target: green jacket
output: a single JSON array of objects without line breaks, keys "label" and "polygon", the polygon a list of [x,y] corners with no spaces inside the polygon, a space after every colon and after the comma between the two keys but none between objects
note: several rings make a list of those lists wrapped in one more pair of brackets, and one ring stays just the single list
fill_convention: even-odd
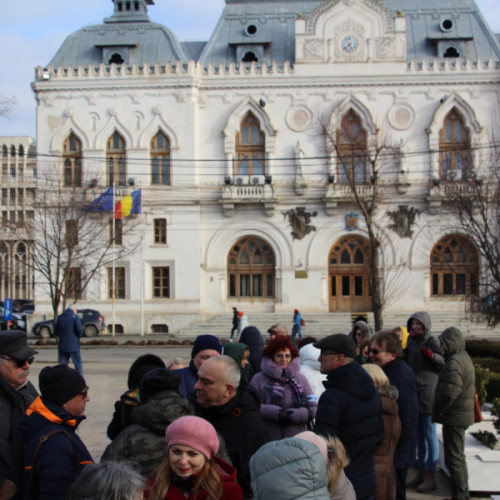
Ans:
[{"label": "green jacket", "polygon": [[147,477],[152,474],[159,465],[166,454],[165,431],[169,423],[182,416],[193,415],[193,410],[189,402],[174,390],[167,390],[154,395],[143,404],[134,408],[131,414],[133,423],[124,429],[106,448],[100,461],[134,461],[140,466],[140,472]]},{"label": "green jacket", "polygon": [[433,420],[441,424],[468,427],[474,423],[474,416],[473,412],[475,384],[475,370],[471,359],[465,350],[465,338],[458,328],[452,327],[445,330],[438,339],[443,347],[446,359],[445,364],[440,373],[435,393],[433,409]]}]

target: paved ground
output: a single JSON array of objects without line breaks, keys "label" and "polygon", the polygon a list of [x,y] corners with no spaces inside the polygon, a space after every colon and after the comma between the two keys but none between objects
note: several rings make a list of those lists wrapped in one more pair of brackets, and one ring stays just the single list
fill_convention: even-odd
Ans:
[{"label": "paved ground", "polygon": [[[97,462],[110,440],[106,437],[106,429],[113,413],[114,403],[126,389],[126,385],[128,370],[133,361],[140,355],[150,352],[154,353],[166,361],[173,357],[182,357],[189,358],[191,347],[177,347],[152,346],[148,347],[95,347],[82,349],[82,355],[84,363],[84,375],[90,388],[89,392],[90,400],[87,406],[87,418],[80,426],[79,433]],[[57,351],[53,348],[39,348],[39,352],[31,369],[30,379],[38,388],[38,374],[43,366],[57,363]],[[446,475],[440,471],[438,475],[438,490],[430,494],[420,494],[414,491],[408,491],[407,498],[411,500],[432,500],[450,496],[449,481]],[[478,495],[472,498],[480,498]]]}]

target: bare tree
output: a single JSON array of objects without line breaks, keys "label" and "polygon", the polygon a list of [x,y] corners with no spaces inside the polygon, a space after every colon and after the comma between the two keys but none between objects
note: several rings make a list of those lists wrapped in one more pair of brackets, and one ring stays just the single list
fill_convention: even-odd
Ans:
[{"label": "bare tree", "polygon": [[[381,248],[382,235],[375,218],[380,215],[380,202],[385,196],[390,185],[394,185],[394,165],[398,157],[398,149],[392,145],[387,137],[383,137],[378,130],[373,134],[369,134],[362,128],[360,119],[352,109],[345,116],[338,120],[340,126],[338,130],[331,130],[331,114],[325,119],[320,119],[321,132],[325,140],[326,153],[337,162],[339,178],[337,182],[346,187],[349,194],[348,201],[360,211],[368,236],[368,265],[371,271],[369,284],[375,327],[376,331],[383,328],[383,310],[389,298],[384,292],[393,289],[388,282],[382,285],[382,274],[389,270],[389,266],[383,263]],[[395,276],[400,276],[401,272],[396,272]]]},{"label": "bare tree", "polygon": [[9,115],[16,103],[16,100],[14,96],[8,96],[0,94],[0,116],[9,116]]},{"label": "bare tree", "polygon": [[486,155],[486,160],[479,159],[477,169],[469,168],[465,169],[463,181],[449,182],[444,186],[447,206],[467,235],[473,241],[481,256],[483,263],[476,294],[471,293],[469,302],[471,311],[486,319],[489,325],[493,327],[500,323],[500,145],[494,143]]},{"label": "bare tree", "polygon": [[115,225],[113,212],[94,211],[88,210],[89,203],[104,191],[92,186],[87,188],[77,187],[63,187],[61,180],[47,177],[39,181],[36,200],[34,204],[34,215],[27,229],[33,235],[34,243],[31,264],[37,278],[36,286],[48,290],[55,320],[61,305],[64,310],[69,302],[75,302],[83,297],[85,291],[100,269],[110,266],[114,260],[122,259],[136,250],[140,243],[140,236],[135,230],[138,224],[136,217],[129,217]]}]

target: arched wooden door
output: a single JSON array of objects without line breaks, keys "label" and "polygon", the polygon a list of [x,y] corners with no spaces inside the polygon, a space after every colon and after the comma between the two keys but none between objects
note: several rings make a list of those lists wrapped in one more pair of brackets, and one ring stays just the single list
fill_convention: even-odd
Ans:
[{"label": "arched wooden door", "polygon": [[370,269],[368,263],[368,242],[362,237],[355,236],[342,238],[331,249],[329,255],[329,312],[367,312],[372,310],[370,291]]},{"label": "arched wooden door", "polygon": [[228,296],[232,298],[255,298],[270,299],[275,297],[275,257],[272,247],[264,240],[254,236],[246,236],[235,243],[231,248],[228,255]]}]

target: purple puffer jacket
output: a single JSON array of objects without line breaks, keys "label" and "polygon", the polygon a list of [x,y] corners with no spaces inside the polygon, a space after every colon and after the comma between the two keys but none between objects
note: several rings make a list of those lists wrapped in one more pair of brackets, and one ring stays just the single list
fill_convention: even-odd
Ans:
[{"label": "purple puffer jacket", "polygon": [[[306,406],[298,407],[294,407],[293,394],[293,389],[289,383],[285,383],[284,390],[283,406],[278,406],[269,402],[270,395],[265,389],[267,383],[273,382],[282,376],[282,370],[271,358],[262,357],[261,372],[256,374],[250,382],[258,391],[261,401],[261,406],[260,413],[268,429],[271,440],[278,440],[287,437],[294,437],[297,433],[307,430],[308,421],[315,418],[317,407],[317,399],[308,382],[305,376],[300,373],[300,357],[295,357],[284,371],[284,375],[287,379],[292,377],[302,386],[306,402]],[[279,412],[283,409],[289,410],[290,418],[290,422],[282,423],[279,422]]]}]

